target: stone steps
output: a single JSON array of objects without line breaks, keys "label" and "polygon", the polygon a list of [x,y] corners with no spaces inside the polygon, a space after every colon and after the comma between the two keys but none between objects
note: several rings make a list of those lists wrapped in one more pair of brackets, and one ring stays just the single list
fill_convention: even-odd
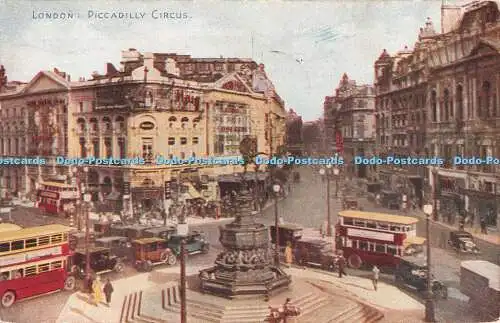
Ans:
[{"label": "stone steps", "polygon": [[325,296],[319,293],[309,293],[299,298],[291,301],[291,305],[298,307],[300,309],[301,313],[298,318],[303,317],[316,312],[321,308],[329,304],[330,300],[328,296]]},{"label": "stone steps", "polygon": [[330,323],[350,323],[354,322],[365,323],[374,323],[379,321],[383,319],[384,315],[377,310],[365,305],[361,304],[357,304],[355,307],[345,311],[338,315],[334,318],[327,322]]},{"label": "stone steps", "polygon": [[120,318],[120,323],[166,323],[168,322],[155,316],[150,316],[142,312],[143,302],[143,291],[137,292],[125,296],[122,304],[122,308]]}]

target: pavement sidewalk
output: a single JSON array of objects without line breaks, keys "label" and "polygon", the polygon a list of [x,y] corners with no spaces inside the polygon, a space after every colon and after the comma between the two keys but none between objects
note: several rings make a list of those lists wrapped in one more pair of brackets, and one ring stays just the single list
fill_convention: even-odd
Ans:
[{"label": "pavement sidewalk", "polygon": [[[124,298],[130,294],[156,286],[163,288],[169,287],[176,284],[177,275],[179,274],[179,266],[161,269],[157,269],[148,273],[143,273],[130,277],[118,280],[112,281],[114,291],[112,295],[112,301],[109,307],[104,304],[100,304],[97,306],[90,304],[88,294],[77,292],[70,296],[62,310],[56,323],[114,323],[119,322]],[[189,266],[186,270],[187,275],[197,274],[202,269],[208,266]]]},{"label": "pavement sidewalk", "polygon": [[412,311],[419,310],[423,311],[424,307],[422,304],[398,289],[398,288],[380,281],[378,283],[378,290],[375,291],[371,280],[364,278],[348,275],[341,278],[335,273],[329,273],[309,268],[305,269],[301,268],[291,267],[284,270],[288,273],[296,277],[316,279],[324,281],[344,290],[353,296],[372,306],[384,311],[393,310],[397,310]]}]

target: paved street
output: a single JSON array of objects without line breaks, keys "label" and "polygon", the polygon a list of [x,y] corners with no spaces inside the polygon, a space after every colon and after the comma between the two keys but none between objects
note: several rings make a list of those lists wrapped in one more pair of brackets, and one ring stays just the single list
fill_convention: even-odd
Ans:
[{"label": "paved street", "polygon": [[[433,269],[436,277],[446,283],[450,288],[450,299],[438,302],[438,312],[440,316],[451,322],[469,322],[474,321],[468,310],[466,299],[458,290],[460,261],[470,257],[460,256],[448,249],[441,249],[450,229],[433,223],[431,227],[433,262]],[[307,227],[319,228],[325,219],[326,209],[325,195],[326,191],[326,185],[321,179],[319,175],[310,168],[304,167],[300,169],[302,182],[298,184],[293,184],[292,190],[288,197],[280,201],[278,207],[279,213],[288,222],[295,222]],[[33,317],[44,317],[38,322],[55,322],[70,293],[61,292],[21,302],[9,309],[0,309],[0,320],[20,323],[31,322]],[[216,255],[222,250],[219,241],[219,226],[232,221],[228,219],[209,223],[200,223],[191,225],[191,229],[204,231],[212,246],[211,250],[208,255],[196,255],[188,258],[188,266],[192,268],[208,267],[212,265]],[[66,224],[67,220],[48,216],[44,216],[32,209],[19,208],[12,212],[13,220],[23,226],[30,226],[56,222]],[[479,246],[484,252],[478,258],[493,261],[498,254],[497,250],[494,245],[478,241]],[[331,206],[332,224],[336,222],[336,215],[340,209],[340,198],[335,200],[335,183],[333,182],[331,191],[332,195]],[[127,268],[126,272],[119,274],[108,274],[107,277],[116,280],[141,275],[134,268]],[[269,224],[274,223],[274,208],[271,206],[266,209],[259,221]],[[363,198],[359,199],[366,211],[379,211],[387,213],[395,213],[382,208],[374,206]],[[420,221],[417,227],[418,234],[424,237],[425,221]],[[360,271],[349,271],[351,275],[368,277],[371,273]],[[392,283],[392,278],[389,274],[382,277],[385,282]],[[407,293],[421,302],[421,297],[411,292]],[[168,270],[177,271],[176,267]],[[163,267],[156,270],[163,270]]]}]

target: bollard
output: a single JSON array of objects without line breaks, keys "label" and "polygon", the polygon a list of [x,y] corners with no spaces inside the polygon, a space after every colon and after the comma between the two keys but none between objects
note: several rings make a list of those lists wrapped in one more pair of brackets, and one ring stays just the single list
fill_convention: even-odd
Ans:
[{"label": "bollard", "polygon": [[120,323],[124,322],[124,317],[125,309],[127,302],[127,296],[125,296],[123,301],[121,310],[120,319]]},{"label": "bollard", "polygon": [[167,290],[168,295],[167,293],[168,301],[168,306],[172,306],[171,291],[169,287]]},{"label": "bollard", "polygon": [[134,319],[135,317],[136,306],[137,296],[137,292],[134,292],[133,297],[133,303],[132,307],[131,318]]},{"label": "bollard", "polygon": [[131,300],[131,296],[129,293],[128,298],[127,309],[125,318],[125,322],[128,322],[128,320],[130,316],[130,309],[131,303],[130,298]]},{"label": "bollard", "polygon": [[177,295],[176,286],[174,286],[172,287],[173,295],[173,299],[174,303],[178,303],[177,299]]},{"label": "bollard", "polygon": [[165,291],[163,288],[161,291],[161,295],[162,309],[166,310],[164,309],[166,309],[165,302]]},{"label": "bollard", "polygon": [[143,293],[142,289],[139,293],[138,308],[137,313],[138,318],[139,316],[140,318],[141,314],[142,298]]}]

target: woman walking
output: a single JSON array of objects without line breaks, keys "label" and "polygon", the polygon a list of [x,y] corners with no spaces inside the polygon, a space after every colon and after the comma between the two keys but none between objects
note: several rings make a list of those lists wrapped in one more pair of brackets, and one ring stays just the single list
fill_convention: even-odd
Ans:
[{"label": "woman walking", "polygon": [[96,278],[93,283],[92,288],[93,295],[92,293],[93,298],[93,302],[95,306],[98,306],[99,303],[102,302],[102,287],[100,279],[100,276],[96,276]]}]

